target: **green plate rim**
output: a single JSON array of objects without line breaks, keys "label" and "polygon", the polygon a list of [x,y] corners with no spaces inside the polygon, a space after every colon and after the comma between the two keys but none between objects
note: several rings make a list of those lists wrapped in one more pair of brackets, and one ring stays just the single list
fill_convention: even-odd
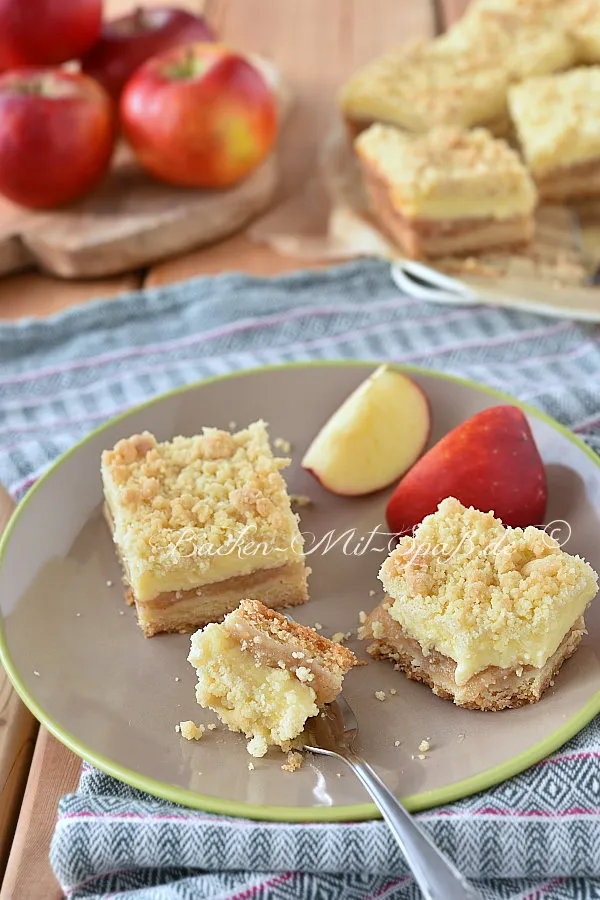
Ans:
[{"label": "green plate rim", "polygon": [[[226,816],[275,821],[300,822],[357,821],[380,817],[374,804],[368,803],[329,807],[292,807],[260,805],[215,798],[148,777],[118,764],[93,750],[59,725],[43,708],[25,686],[9,653],[2,620],[0,616],[0,659],[15,690],[32,714],[62,743],[83,760],[132,787],[177,804]],[[478,774],[438,789],[411,795],[401,800],[410,812],[420,811],[459,800],[493,786],[517,774],[551,754],[582,729],[600,710],[600,689],[578,712],[546,738],[506,762]],[[133,407],[100,425],[60,456],[34,484],[13,512],[0,539],[0,569],[3,563],[14,527],[39,489],[67,459],[97,435],[133,414],[172,397],[227,379],[243,377],[262,372],[294,368],[379,366],[382,361],[364,360],[320,360],[267,365],[214,376],[181,386]],[[535,418],[546,423],[578,447],[600,468],[600,458],[585,442],[544,412],[501,391],[465,378],[417,366],[389,363],[395,369],[438,378],[467,386],[516,406]]]}]

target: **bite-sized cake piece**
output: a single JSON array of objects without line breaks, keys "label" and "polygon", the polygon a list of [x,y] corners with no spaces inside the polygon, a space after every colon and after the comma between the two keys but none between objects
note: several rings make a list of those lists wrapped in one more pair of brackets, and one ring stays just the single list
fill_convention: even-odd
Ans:
[{"label": "bite-sized cake piece", "polygon": [[303,541],[280,470],[289,464],[289,460],[275,458],[271,452],[266,424],[261,420],[234,434],[207,427],[199,437],[178,437],[160,444],[149,432],[119,441],[113,450],[103,452],[102,465],[106,513],[142,630],[147,637],[161,632],[192,631],[208,622],[217,621],[237,606],[242,598],[253,597],[272,607],[295,605],[307,601],[307,570],[302,549]]},{"label": "bite-sized cake piece", "polygon": [[503,116],[506,110],[506,95],[508,76],[505,70],[495,65],[490,65],[483,54],[474,46],[470,52],[456,53],[451,49],[445,50],[438,41],[423,41],[401,47],[373,61],[355,73],[342,89],[339,98],[340,107],[352,133],[356,134],[374,122],[390,123],[414,133],[422,133],[437,125],[450,125],[467,128],[492,122]]},{"label": "bite-sized cake piece", "polygon": [[600,65],[575,69],[562,74],[531,79],[510,89],[509,96],[509,107],[525,159],[536,183],[541,197],[550,200],[559,200],[600,196]]},{"label": "bite-sized cake piece", "polygon": [[188,660],[197,670],[196,698],[200,706],[212,708],[231,730],[244,733],[249,740],[248,751],[254,756],[264,756],[269,745],[276,745],[285,750],[302,742],[296,741],[303,732],[307,719],[317,715],[322,706],[333,701],[341,691],[344,674],[356,663],[356,658],[350,650],[325,638],[312,629],[291,621],[254,600],[245,600],[219,624],[210,624],[193,635]]},{"label": "bite-sized cake piece", "polygon": [[433,129],[425,135],[408,135],[392,127],[379,124],[372,126],[355,140],[355,148],[360,159],[373,213],[395,242],[411,257],[434,257],[523,244],[531,239],[534,229],[533,213],[536,203],[536,191],[530,176],[516,153],[503,140],[494,138],[485,128],[468,132],[446,127]]},{"label": "bite-sized cake piece", "polygon": [[463,507],[454,497],[445,499],[435,514],[426,517],[413,536],[402,538],[379,572],[388,598],[372,612],[365,623],[363,636],[374,640],[367,650],[376,658],[389,658],[410,678],[428,684],[437,695],[471,709],[494,710],[536,702],[551,683],[564,661],[574,653],[585,631],[584,612],[597,593],[597,575],[585,560],[565,553],[549,534],[536,528],[506,528],[494,515]]},{"label": "bite-sized cake piece", "polygon": [[563,25],[564,0],[491,0],[477,0],[467,7],[466,14],[439,39],[441,45],[450,52],[469,53],[474,48],[501,67],[506,70],[511,81],[519,81],[535,75],[543,75],[566,69],[574,64],[576,57],[575,43]]}]

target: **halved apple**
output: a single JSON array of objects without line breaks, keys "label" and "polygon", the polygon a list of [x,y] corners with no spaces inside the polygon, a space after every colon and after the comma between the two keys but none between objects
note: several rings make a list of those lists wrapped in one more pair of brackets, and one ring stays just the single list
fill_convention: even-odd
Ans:
[{"label": "halved apple", "polygon": [[364,495],[384,488],[402,476],[420,456],[428,440],[431,420],[428,400],[421,388],[411,379],[399,371],[384,365],[379,368],[350,395],[326,423],[311,443],[302,461],[302,466],[315,476],[324,488],[341,495]]}]

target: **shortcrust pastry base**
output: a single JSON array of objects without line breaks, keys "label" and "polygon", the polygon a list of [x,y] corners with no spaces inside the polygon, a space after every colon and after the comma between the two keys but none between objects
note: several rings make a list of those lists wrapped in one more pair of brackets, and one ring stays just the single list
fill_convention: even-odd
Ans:
[{"label": "shortcrust pastry base", "polygon": [[600,159],[596,159],[556,168],[541,176],[533,175],[541,198],[546,200],[561,201],[572,199],[586,199],[600,196]]},{"label": "shortcrust pastry base", "polygon": [[437,696],[454,701],[456,705],[475,710],[495,711],[508,708],[516,708],[538,701],[553,681],[563,663],[574,653],[586,631],[584,618],[580,617],[567,633],[555,653],[542,668],[523,666],[521,671],[490,666],[470,678],[465,685],[456,685],[454,678],[456,664],[452,659],[433,650],[426,656],[418,642],[406,636],[400,626],[381,604],[369,615],[365,623],[366,634],[371,634],[373,623],[377,623],[376,630],[378,637],[366,648],[374,659],[391,659],[408,678],[428,685]]},{"label": "shortcrust pastry base", "polygon": [[386,181],[364,166],[364,179],[374,216],[393,240],[409,256],[416,259],[465,254],[484,250],[518,248],[530,243],[534,232],[534,220],[530,214],[517,216],[502,220],[491,218],[469,218],[445,220],[406,219],[393,204]]}]

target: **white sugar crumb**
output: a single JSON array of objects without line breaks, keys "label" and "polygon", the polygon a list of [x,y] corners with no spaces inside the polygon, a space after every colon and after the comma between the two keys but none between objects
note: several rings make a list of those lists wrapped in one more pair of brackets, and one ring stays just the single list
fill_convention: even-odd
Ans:
[{"label": "white sugar crumb", "polygon": [[107,580],[106,582],[106,586],[110,588],[111,586],[112,588],[113,582],[111,580]]},{"label": "white sugar crumb", "polygon": [[285,439],[280,437],[276,437],[273,442],[274,447],[279,450],[285,453],[290,453],[292,449],[292,445],[289,441]]},{"label": "white sugar crumb", "polygon": [[251,761],[249,762],[247,767],[249,771],[254,771],[255,768],[253,763]]},{"label": "white sugar crumb", "polygon": [[418,748],[421,753],[426,753],[429,749],[430,751],[430,744],[428,739],[423,739],[420,743]]},{"label": "white sugar crumb", "polygon": [[424,753],[420,753],[418,756],[419,761],[420,760],[424,760],[428,758],[427,757]]},{"label": "white sugar crumb", "polygon": [[308,667],[304,666],[300,666],[295,669],[295,674],[299,681],[306,683],[310,682],[314,680],[314,674]]},{"label": "white sugar crumb", "polygon": [[520,667],[516,669],[515,673],[517,677],[521,677],[523,673],[523,667]]},{"label": "white sugar crumb", "polygon": [[289,751],[287,758],[287,762],[281,766],[281,770],[288,772],[293,772],[298,770],[302,768],[303,762],[303,758],[301,754],[295,751]]},{"label": "white sugar crumb", "polygon": [[119,610],[119,615],[123,616],[126,613],[122,610]]},{"label": "white sugar crumb", "polygon": [[40,675],[39,671],[35,670],[33,670],[33,672],[34,676],[39,677],[40,677]]},{"label": "white sugar crumb", "polygon": [[180,732],[180,726],[178,723],[174,728],[175,732],[178,733]]},{"label": "white sugar crumb", "polygon": [[314,625],[315,630],[320,631],[318,630],[322,630],[322,625],[320,622],[316,622]]},{"label": "white sugar crumb", "polygon": [[174,680],[176,681],[174,682],[180,682],[181,680],[182,679],[178,676],[176,676]]},{"label": "white sugar crumb", "polygon": [[82,614],[78,612],[77,614],[76,612],[76,617],[80,617],[81,615]]},{"label": "white sugar crumb", "polygon": [[457,736],[457,740],[460,742],[462,742],[465,738],[465,734],[463,733],[459,733]]},{"label": "white sugar crumb", "polygon": [[369,592],[369,597],[373,597],[376,595],[376,591],[374,589],[370,589]]},{"label": "white sugar crumb", "polygon": [[383,691],[375,691],[375,698],[382,702],[386,700],[386,693]]},{"label": "white sugar crumb", "polygon": [[397,689],[393,688],[388,692],[392,695],[396,695],[397,693]]},{"label": "white sugar crumb", "polygon": [[341,778],[341,773],[338,772],[334,774],[336,774],[336,777]]},{"label": "white sugar crumb", "polygon": [[203,736],[205,732],[205,725],[197,725],[190,720],[179,723],[179,731],[186,740],[200,740]]},{"label": "white sugar crumb", "polygon": [[361,625],[365,623],[367,618],[367,613],[363,610],[362,609],[359,613],[359,621]]},{"label": "white sugar crumb", "polygon": [[217,727],[217,725],[213,723],[206,725],[208,731],[214,731]]},{"label": "white sugar crumb", "polygon": [[401,743],[401,741],[399,740],[395,740],[394,742],[394,746],[397,747],[399,747]]},{"label": "white sugar crumb", "polygon": [[312,505],[312,499],[308,495],[294,494],[290,494],[290,501],[293,506],[304,507]]}]

